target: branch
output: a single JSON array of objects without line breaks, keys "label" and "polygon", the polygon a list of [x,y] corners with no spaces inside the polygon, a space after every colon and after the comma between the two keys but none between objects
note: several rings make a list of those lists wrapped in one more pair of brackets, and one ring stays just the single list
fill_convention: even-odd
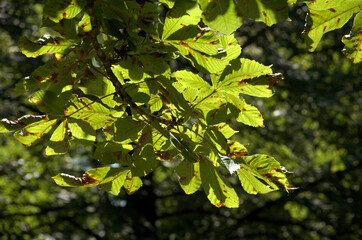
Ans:
[{"label": "branch", "polygon": [[171,124],[171,122],[165,119],[161,119],[147,112],[135,104],[132,99],[123,86],[119,81],[111,69],[112,64],[105,54],[102,50],[100,45],[97,40],[97,37],[100,33],[97,19],[95,11],[94,0],[87,0],[87,5],[91,23],[92,29],[90,33],[92,44],[95,50],[98,57],[101,61],[105,69],[109,79],[112,83],[115,88],[117,94],[133,109],[142,116],[146,116],[147,118],[156,129],[159,129],[155,125],[159,122],[166,124]]}]

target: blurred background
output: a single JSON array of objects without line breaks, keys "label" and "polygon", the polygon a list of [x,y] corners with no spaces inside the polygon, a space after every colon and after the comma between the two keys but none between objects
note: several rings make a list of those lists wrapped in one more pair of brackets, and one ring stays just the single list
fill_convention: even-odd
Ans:
[{"label": "blurred background", "polygon": [[[276,88],[276,93],[271,99],[247,98],[249,103],[258,107],[265,119],[265,128],[254,128],[246,126],[236,126],[240,132],[238,139],[249,149],[249,154],[262,153],[272,155],[284,166],[295,173],[292,184],[300,188],[292,193],[275,192],[265,195],[248,195],[242,189],[236,177],[231,177],[230,181],[237,187],[241,201],[239,209],[216,208],[210,204],[202,190],[190,196],[185,195],[178,185],[177,178],[172,169],[160,168],[144,180],[144,185],[138,192],[129,196],[122,190],[120,195],[116,197],[93,188],[60,188],[50,178],[60,172],[79,175],[91,166],[99,166],[96,160],[92,159],[92,148],[74,146],[68,155],[57,157],[45,157],[42,144],[27,149],[10,136],[0,135],[0,239],[171,239],[349,239],[357,240],[362,239],[362,192],[360,188],[362,181],[362,146],[360,142],[362,115],[362,65],[353,65],[341,52],[343,45],[341,41],[342,36],[350,32],[352,20],[342,29],[326,34],[315,52],[309,53],[301,35],[307,10],[303,5],[296,5],[290,12],[291,22],[281,23],[270,28],[261,23],[247,22],[235,34],[243,49],[242,57],[253,59],[265,65],[273,64],[273,70],[284,74],[285,78]],[[44,59],[26,59],[16,46],[19,36],[38,37],[43,33],[38,29],[41,23],[43,0],[1,0],[0,5],[0,118],[15,119],[25,114],[38,114],[37,109],[25,104],[27,96],[15,96],[13,92],[16,83],[43,63]]]}]

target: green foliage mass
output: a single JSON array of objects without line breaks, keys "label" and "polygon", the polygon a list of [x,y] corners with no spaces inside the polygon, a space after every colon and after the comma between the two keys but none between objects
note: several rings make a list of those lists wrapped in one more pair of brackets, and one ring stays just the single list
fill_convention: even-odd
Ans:
[{"label": "green foliage mass", "polygon": [[[64,1],[59,0],[45,5],[43,24],[51,32],[34,42],[24,37],[19,40],[19,48],[25,56],[32,58],[51,53],[53,58],[37,69],[16,88],[18,93],[30,93],[29,100],[43,114],[38,116],[25,116],[15,121],[4,119],[0,124],[0,132],[15,132],[15,137],[26,146],[31,146],[44,137],[49,138],[45,152],[48,156],[65,154],[74,142],[95,148],[94,158],[104,165],[115,164],[121,167],[107,166],[86,171],[81,178],[62,173],[52,178],[61,186],[96,186],[113,194],[118,195],[122,186],[131,194],[142,185],[141,179],[169,162],[175,165],[181,187],[188,194],[194,193],[201,185],[212,204],[218,207],[225,206],[230,208],[239,207],[239,198],[234,189],[222,173],[224,167],[231,174],[236,172],[245,191],[252,194],[283,190],[288,192],[294,188],[287,179],[287,171],[272,157],[260,154],[248,156],[246,148],[232,137],[238,132],[229,124],[240,123],[254,127],[264,127],[263,117],[257,108],[246,102],[245,95],[267,98],[273,96],[273,85],[283,79],[283,74],[273,73],[270,67],[248,59],[240,58],[241,48],[232,33],[241,26],[246,18],[264,22],[269,26],[288,19],[288,2],[280,0],[272,1],[164,1],[139,3],[135,1]],[[322,1],[305,1],[310,11],[306,26],[307,42],[314,51],[323,34],[345,24],[362,6],[360,1],[350,0],[345,5],[332,1],[327,4]],[[170,65],[177,58],[184,58],[191,62],[191,68],[173,70]],[[350,52],[359,51],[359,44],[345,43]],[[351,34],[358,35],[360,22],[357,17]],[[350,53],[348,57],[359,63],[359,54]]]}]

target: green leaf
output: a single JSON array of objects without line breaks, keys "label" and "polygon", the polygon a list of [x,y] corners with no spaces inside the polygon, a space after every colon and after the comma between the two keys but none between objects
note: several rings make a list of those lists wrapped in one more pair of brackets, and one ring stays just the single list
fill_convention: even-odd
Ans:
[{"label": "green leaf", "polygon": [[115,123],[116,131],[114,135],[114,140],[117,141],[123,141],[130,138],[131,139],[137,139],[138,137],[139,132],[146,126],[143,122],[134,120],[129,117],[125,117],[123,118],[119,118]]},{"label": "green leaf", "polygon": [[117,168],[105,167],[103,168],[98,168],[92,169],[84,173],[82,177],[76,177],[66,174],[62,173],[52,177],[53,179],[58,185],[66,187],[75,187],[79,186],[90,187],[95,186],[100,184],[104,184],[108,182],[113,181],[123,174],[124,174],[125,171],[129,171],[129,169],[127,168]]},{"label": "green leaf", "polygon": [[67,39],[71,39],[75,41],[79,40],[77,38],[77,36],[76,27],[74,23],[74,20],[66,19],[64,19],[60,22],[56,23],[52,21],[49,19],[44,19],[43,22],[42,27],[45,27],[50,28],[57,32],[58,33],[63,37]]},{"label": "green leaf", "polygon": [[108,109],[101,104],[97,102],[92,101],[85,97],[80,98],[75,96],[74,95],[70,101],[69,99],[68,106],[64,110],[64,114],[68,117],[72,117],[72,118],[81,120],[90,124],[94,130],[96,130],[102,127],[108,123],[113,123],[116,119],[112,117],[111,118],[109,109]]},{"label": "green leaf", "polygon": [[147,175],[154,170],[158,163],[155,152],[154,152],[152,136],[152,131],[151,127],[147,126],[143,129],[143,130],[142,134],[139,139],[133,153],[132,154],[132,164],[131,171],[133,176],[145,176]]},{"label": "green leaf", "polygon": [[173,73],[172,74],[171,76],[175,78],[183,85],[187,87],[199,89],[204,88],[210,88],[210,85],[198,75],[191,72],[189,71],[183,70],[181,71],[177,71]]},{"label": "green leaf", "polygon": [[66,105],[67,100],[68,96],[72,93],[68,92],[64,93],[58,96],[54,93],[51,91],[47,91],[39,90],[30,96],[28,100],[32,103],[35,104],[40,111],[45,112],[50,115],[54,115],[55,116],[60,117],[64,116],[64,109]]},{"label": "green leaf", "polygon": [[234,106],[238,109],[235,114],[237,118],[236,120],[250,126],[257,127],[263,127],[263,119],[261,114],[256,107],[250,106],[252,105],[247,104],[243,98],[239,98],[233,95],[229,94],[225,94],[225,95],[229,101],[233,103]]},{"label": "green leaf", "polygon": [[171,41],[176,48],[178,44],[187,47],[196,51],[210,55],[214,55],[218,53],[218,48],[220,47],[219,40],[215,32],[211,31],[207,31],[201,30],[198,26],[194,25],[189,25],[191,26],[186,26],[182,28],[175,32],[166,39],[167,41]]},{"label": "green leaf", "polygon": [[289,11],[288,4],[286,0],[236,0],[237,4],[236,5],[238,9],[238,13],[243,19],[250,18],[256,21],[260,21],[265,23],[266,25],[271,26],[274,24],[284,21],[289,21],[288,12]]},{"label": "green leaf", "polygon": [[237,208],[239,205],[239,199],[235,191],[223,178],[209,160],[203,159],[200,163],[200,171],[202,182],[202,186],[210,202],[217,207],[224,206],[230,208]]},{"label": "green leaf", "polygon": [[122,165],[130,166],[131,164],[130,157],[129,152],[133,150],[133,146],[129,144],[122,144],[111,142],[105,142],[97,144],[97,146],[93,157],[99,161],[104,164],[108,164],[119,163]]},{"label": "green leaf", "polygon": [[243,19],[237,16],[237,8],[233,0],[213,1],[211,2],[207,0],[198,0],[199,3],[203,12],[203,19],[208,26],[213,29],[228,35],[230,34],[240,27],[242,24]]},{"label": "green leaf", "polygon": [[41,138],[52,129],[55,124],[56,124],[58,120],[56,119],[50,120],[46,117],[45,119],[28,125],[20,131],[16,132],[14,136],[23,144],[27,146],[29,146],[37,140]]},{"label": "green leaf", "polygon": [[201,16],[201,12],[197,3],[192,1],[186,0],[182,1],[179,1],[175,2],[175,6],[173,8],[171,12],[170,10],[168,17],[165,18],[165,23],[163,29],[162,28],[161,40],[165,40],[166,39],[171,35],[182,28],[189,25],[197,25],[200,20]]},{"label": "green leaf", "polygon": [[227,155],[233,158],[238,158],[242,157],[249,154],[248,153],[248,152],[244,145],[243,145],[236,141],[233,141],[229,140],[228,142],[230,151]]},{"label": "green leaf", "polygon": [[247,94],[255,96],[261,96],[263,97],[272,95],[271,85],[272,81],[267,78],[263,79],[264,80],[256,79],[252,80],[252,79],[261,75],[270,74],[272,73],[271,66],[265,66],[253,60],[245,59],[237,59],[232,61],[230,66],[225,69],[221,77],[218,79],[216,88],[220,91],[225,92],[232,92],[237,93],[241,92]]},{"label": "green leaf", "polygon": [[66,52],[66,51],[72,47],[75,47],[75,44],[67,40],[60,38],[56,38],[52,37],[49,35],[44,35],[44,37],[35,42],[31,41],[24,37],[21,37],[18,42],[18,45],[23,54],[28,57],[33,57],[35,58],[41,55],[46,54],[51,54],[56,53],[61,55]]},{"label": "green leaf", "polygon": [[172,9],[174,5],[176,0],[159,0],[160,3],[165,3],[163,4],[167,5],[167,7],[171,9],[171,7]]},{"label": "green leaf", "polygon": [[[289,182],[286,176],[287,171],[279,165],[281,164],[270,156],[261,154],[243,157],[242,158],[242,162],[240,159],[240,164],[241,168],[238,172],[240,181],[241,181],[244,188],[250,193],[256,194],[257,193],[263,193],[280,189],[281,190],[287,191],[295,189]],[[264,186],[260,185],[259,179],[263,181]],[[257,182],[251,178],[252,175],[256,177]]]},{"label": "green leaf", "polygon": [[45,115],[37,115],[39,116],[31,115],[24,115],[24,116],[20,118],[17,120],[13,121],[6,119],[5,118],[1,120],[0,125],[0,133],[5,133],[14,132],[22,129],[28,126],[33,123],[38,122],[41,120],[47,119],[47,116]]},{"label": "green leaf", "polygon": [[360,11],[355,17],[353,26],[351,31],[350,34],[344,36],[342,40],[342,41],[345,45],[344,49],[343,50],[344,54],[346,54],[348,58],[352,60],[353,63],[357,63],[361,62],[362,58],[362,11]]},{"label": "green leaf", "polygon": [[198,0],[203,11],[204,21],[210,28],[228,35],[238,29],[246,18],[251,18],[255,20],[265,22],[269,26],[279,22],[289,20],[288,15],[288,3],[284,0],[273,0],[269,1],[259,0],[232,0],[218,1]]},{"label": "green leaf", "polygon": [[241,53],[241,48],[239,44],[235,38],[234,35],[221,35],[219,36],[218,36],[220,43],[220,44],[224,50],[225,48],[227,55],[227,60],[230,61],[239,57]]},{"label": "green leaf", "polygon": [[83,7],[80,3],[84,2],[83,1],[75,0],[49,0],[45,5],[43,11],[44,17],[45,19],[49,19],[55,22],[58,22],[63,20],[64,19],[68,19],[73,18],[79,13],[80,13]]},{"label": "green leaf", "polygon": [[182,188],[186,194],[192,194],[194,193],[200,188],[201,184],[200,170],[200,166],[199,162],[192,163],[184,160],[177,166],[175,170],[179,177],[179,183]]},{"label": "green leaf", "polygon": [[128,172],[129,174],[129,169],[125,168],[120,174],[118,177],[113,180],[103,184],[98,185],[99,189],[102,189],[112,194],[117,196],[120,192],[121,189],[125,183]]},{"label": "green leaf", "polygon": [[228,119],[228,107],[226,104],[222,104],[224,105],[221,105],[217,108],[210,111],[208,113],[206,118],[207,124],[212,125],[213,125],[224,122]]},{"label": "green leaf", "polygon": [[66,138],[67,128],[67,122],[66,120],[59,124],[59,125],[55,130],[52,135],[49,141],[47,148],[46,148],[45,152],[47,156],[65,154],[68,150],[69,146],[69,142]]},{"label": "green leaf", "polygon": [[351,18],[353,14],[359,12],[362,7],[362,2],[359,0],[351,0],[337,1],[327,2],[323,0],[318,0],[310,2],[307,1],[307,5],[309,9],[309,13],[306,20],[306,25],[303,33],[307,43],[310,51],[314,51],[321,39],[323,35],[328,32],[342,27]]},{"label": "green leaf", "polygon": [[72,118],[68,118],[68,122],[67,125],[70,132],[73,137],[79,139],[94,142],[96,138],[96,133],[95,131],[90,124],[84,121],[77,119]]},{"label": "green leaf", "polygon": [[175,135],[170,132],[169,133],[169,139],[172,144],[175,148],[179,150],[184,159],[192,163],[196,161],[197,159],[197,157],[191,150],[188,146],[188,145],[179,140]]},{"label": "green leaf", "polygon": [[133,178],[131,173],[129,173],[124,183],[124,187],[127,193],[128,194],[130,195],[134,193],[143,185],[142,181],[139,177],[135,176],[133,176]]},{"label": "green leaf", "polygon": [[245,191],[250,194],[256,194],[260,193],[261,194],[265,194],[274,191],[274,190],[264,183],[262,182],[250,172],[246,169],[243,167],[236,172],[238,176],[242,186]]},{"label": "green leaf", "polygon": [[51,91],[56,94],[60,94],[62,91],[64,86],[71,84],[71,72],[74,68],[74,61],[70,60],[59,61],[55,59],[51,59],[43,65],[39,67],[34,71],[33,71],[29,77],[27,77],[22,81],[18,83],[16,87],[17,95],[20,95],[24,93],[39,89]]}]

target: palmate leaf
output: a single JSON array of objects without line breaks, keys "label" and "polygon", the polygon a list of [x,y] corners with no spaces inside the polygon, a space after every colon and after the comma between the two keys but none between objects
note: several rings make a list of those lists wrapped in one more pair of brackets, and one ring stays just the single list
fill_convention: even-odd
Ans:
[{"label": "palmate leaf", "polygon": [[79,186],[90,187],[98,185],[107,183],[115,180],[126,172],[130,172],[128,168],[117,168],[106,167],[102,168],[96,168],[85,172],[82,177],[76,177],[66,174],[62,173],[52,177],[56,184],[66,187],[75,187]]},{"label": "palmate leaf", "polygon": [[75,47],[75,44],[67,40],[60,38],[56,38],[52,37],[49,35],[45,35],[44,37],[35,42],[31,41],[24,37],[21,37],[18,42],[18,45],[23,54],[27,56],[27,57],[31,57],[35,58],[41,55],[46,54],[54,54],[52,53],[62,54],[66,52],[69,48]]},{"label": "palmate leaf", "polygon": [[230,208],[237,208],[239,205],[239,199],[234,189],[226,182],[213,165],[210,161],[206,159],[202,159],[200,162],[200,173],[202,181],[202,186],[210,202],[217,207],[221,207],[224,206]]},{"label": "palmate leaf", "polygon": [[321,39],[324,34],[330,31],[340,28],[351,18],[353,14],[359,12],[362,7],[362,2],[359,0],[330,1],[318,0],[313,1],[305,1],[309,9],[309,13],[307,19],[306,26],[304,30],[304,36],[308,45],[309,45],[310,51],[314,51]]},{"label": "palmate leaf", "polygon": [[354,62],[352,63],[358,63],[362,61],[362,11],[360,11],[355,17],[353,26],[351,31],[350,34],[344,36],[342,40],[342,41],[345,45],[344,49],[343,50],[344,54]]}]

